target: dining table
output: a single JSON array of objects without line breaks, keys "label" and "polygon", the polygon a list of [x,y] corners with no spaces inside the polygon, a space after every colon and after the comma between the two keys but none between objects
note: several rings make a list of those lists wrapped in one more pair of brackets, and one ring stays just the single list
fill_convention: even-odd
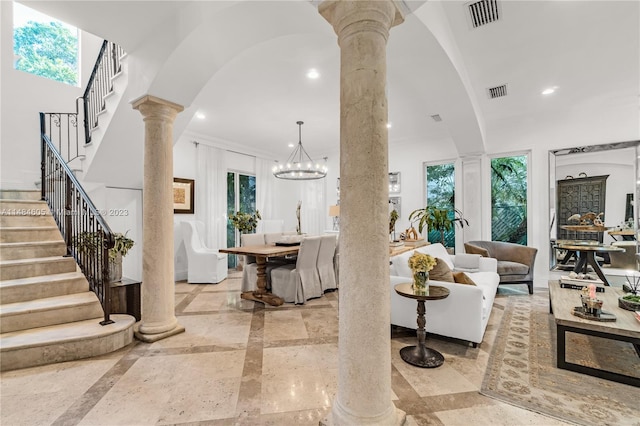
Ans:
[{"label": "dining table", "polygon": [[272,257],[280,257],[297,254],[300,248],[299,244],[292,244],[280,245],[276,244],[254,245],[219,249],[219,252],[223,253],[239,255],[252,256],[256,257],[257,273],[256,290],[241,293],[241,299],[250,300],[263,303],[272,306],[281,306],[284,302],[282,298],[268,291],[266,287],[266,272],[267,260]]}]

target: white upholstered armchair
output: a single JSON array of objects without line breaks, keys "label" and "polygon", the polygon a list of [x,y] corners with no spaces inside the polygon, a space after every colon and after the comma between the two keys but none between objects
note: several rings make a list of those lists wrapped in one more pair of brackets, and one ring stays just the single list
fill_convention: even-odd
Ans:
[{"label": "white upholstered armchair", "polygon": [[215,249],[211,249],[206,247],[203,241],[204,229],[204,224],[199,221],[183,221],[181,224],[183,239],[187,255],[188,271],[188,277],[187,281],[190,283],[218,283],[227,278],[228,267],[227,264],[227,254],[220,253]]}]

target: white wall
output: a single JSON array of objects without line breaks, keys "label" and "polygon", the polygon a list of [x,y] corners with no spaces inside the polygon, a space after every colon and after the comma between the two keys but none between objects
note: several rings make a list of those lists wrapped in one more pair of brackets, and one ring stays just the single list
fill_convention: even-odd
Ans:
[{"label": "white wall", "polygon": [[82,95],[103,40],[85,32],[80,33],[80,70],[81,84],[79,88],[13,69],[13,2],[4,0],[0,4],[0,123],[0,186],[4,189],[35,189],[35,181],[40,181],[40,145],[39,112],[75,112],[75,98]]}]

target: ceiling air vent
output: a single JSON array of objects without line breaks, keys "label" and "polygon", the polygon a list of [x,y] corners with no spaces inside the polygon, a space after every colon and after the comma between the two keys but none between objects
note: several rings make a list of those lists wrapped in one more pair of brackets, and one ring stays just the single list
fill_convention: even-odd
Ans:
[{"label": "ceiling air vent", "polygon": [[472,25],[474,29],[498,20],[500,14],[498,0],[482,0],[466,4],[469,12]]},{"label": "ceiling air vent", "polygon": [[429,116],[436,122],[441,122],[442,120],[441,116],[438,114],[433,115]]},{"label": "ceiling air vent", "polygon": [[491,99],[493,99],[506,96],[507,94],[507,86],[505,83],[504,85],[493,87],[487,89],[488,97]]}]

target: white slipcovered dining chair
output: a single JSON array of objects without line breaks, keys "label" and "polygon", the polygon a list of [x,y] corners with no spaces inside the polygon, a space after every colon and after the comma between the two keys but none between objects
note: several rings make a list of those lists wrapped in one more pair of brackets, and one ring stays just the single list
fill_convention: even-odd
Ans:
[{"label": "white slipcovered dining chair", "polygon": [[[248,291],[253,291],[257,289],[257,269],[256,258],[253,256],[243,256],[244,260],[242,269],[243,273],[242,276],[241,291],[245,292]],[[255,234],[241,234],[241,246],[246,246],[265,245],[265,234],[261,233]]]},{"label": "white slipcovered dining chair", "polygon": [[273,294],[282,297],[284,301],[290,303],[303,304],[309,299],[321,297],[323,293],[317,268],[317,260],[320,247],[321,237],[308,237],[303,239],[302,238],[296,264],[287,264],[273,268],[270,272],[271,286]]},{"label": "white slipcovered dining chair", "polygon": [[337,236],[334,234],[330,235],[322,235],[317,262],[317,267],[323,293],[337,288],[336,275],[334,260],[336,249]]},{"label": "white slipcovered dining chair", "polygon": [[218,283],[227,278],[228,269],[227,262],[227,254],[220,253],[215,249],[211,249],[206,247],[203,240],[204,230],[204,224],[199,221],[181,221],[182,235],[187,256],[187,283]]}]

